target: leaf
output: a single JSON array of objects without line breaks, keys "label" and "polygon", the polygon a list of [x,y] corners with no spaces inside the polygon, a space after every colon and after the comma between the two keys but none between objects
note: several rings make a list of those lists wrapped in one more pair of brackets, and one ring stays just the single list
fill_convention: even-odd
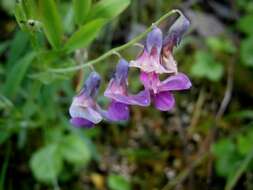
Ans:
[{"label": "leaf", "polygon": [[250,152],[252,148],[253,140],[253,131],[250,127],[245,134],[241,134],[238,136],[237,137],[237,148],[240,154],[244,156],[248,154],[248,152]]},{"label": "leaf", "polygon": [[233,188],[236,184],[240,178],[241,176],[245,171],[248,167],[253,158],[253,150],[251,147],[251,149],[240,164],[238,168],[230,175],[227,181],[225,188],[225,190],[232,190]]},{"label": "leaf", "polygon": [[112,174],[110,176],[109,174],[108,181],[108,185],[111,190],[130,190],[131,188],[131,186],[128,180],[126,180],[123,176]]},{"label": "leaf", "polygon": [[0,55],[4,53],[8,47],[10,43],[8,42],[10,41],[4,41],[6,42],[1,42],[0,45]]},{"label": "leaf", "polygon": [[219,52],[231,53],[231,54],[236,52],[236,48],[232,42],[231,40],[225,38],[209,37],[208,37],[206,41],[207,44],[210,49],[213,49],[211,50],[221,53]]},{"label": "leaf", "polygon": [[240,55],[242,62],[245,66],[248,66],[253,67],[253,56],[252,52],[253,46],[253,37],[249,37],[251,38],[244,39],[241,43],[240,51]]},{"label": "leaf", "polygon": [[216,61],[213,56],[206,52],[202,51],[198,51],[195,55],[195,63],[192,67],[191,70],[191,74],[196,77],[199,78],[206,78],[212,81],[216,81],[220,80],[223,74],[224,70],[223,65]]},{"label": "leaf", "polygon": [[223,139],[212,145],[212,152],[216,157],[215,167],[218,174],[219,175],[224,177],[228,177],[229,175],[235,171],[238,166],[239,161],[240,163],[240,158],[236,151],[236,147],[232,140],[228,139]]},{"label": "leaf", "polygon": [[89,19],[100,18],[112,19],[117,16],[121,13],[129,6],[130,2],[130,0],[102,0],[100,1],[92,7],[92,11],[90,15],[89,14]]},{"label": "leaf", "polygon": [[1,145],[7,141],[11,135],[11,132],[9,131],[5,128],[0,128],[0,145]]},{"label": "leaf", "polygon": [[72,35],[65,45],[65,49],[69,52],[73,51],[76,49],[83,48],[87,47],[98,34],[98,33],[102,27],[105,23],[105,20],[103,19],[97,19],[95,20],[90,22],[84,25],[77,31]]},{"label": "leaf", "polygon": [[43,27],[45,31],[46,37],[54,49],[59,48],[61,44],[61,40],[63,32],[62,28],[62,23],[57,7],[55,0],[40,0],[39,8],[40,8],[41,19],[43,24]]},{"label": "leaf", "polygon": [[240,30],[241,31],[249,35],[251,35],[253,32],[253,24],[252,26],[253,20],[253,14],[248,14],[241,18],[240,19],[238,22],[238,27]]},{"label": "leaf", "polygon": [[65,75],[61,73],[57,73],[45,72],[39,72],[41,73],[36,73],[28,76],[30,77],[30,78],[38,80],[42,83],[46,85],[50,84],[57,81],[67,80],[67,79],[71,78],[72,75]]},{"label": "leaf", "polygon": [[8,75],[3,89],[5,96],[9,97],[13,97],[15,96],[22,81],[25,76],[26,73],[29,66],[32,62],[36,54],[37,53],[31,52],[33,53],[29,53],[26,55],[15,64]]},{"label": "leaf", "polygon": [[63,166],[63,161],[61,155],[62,154],[59,154],[58,148],[56,144],[50,144],[40,149],[33,154],[32,157],[30,161],[30,166],[34,176],[38,180],[45,183],[53,183],[57,178]]},{"label": "leaf", "polygon": [[38,9],[36,8],[38,8],[37,4],[37,0],[23,0],[22,2],[24,10],[26,14],[29,19],[37,19],[38,13]]},{"label": "leaf", "polygon": [[74,16],[76,24],[80,25],[84,24],[85,19],[89,12],[91,5],[91,0],[73,0]]},{"label": "leaf", "polygon": [[17,31],[14,37],[10,43],[10,48],[8,52],[8,56],[7,67],[13,67],[13,65],[16,61],[20,59],[20,57],[24,55],[27,51],[28,46],[29,42],[29,35],[25,32],[21,31]]},{"label": "leaf", "polygon": [[22,22],[26,21],[27,19],[25,14],[23,10],[22,4],[19,2],[18,1],[15,5],[14,9],[14,13],[16,20],[21,28],[22,29],[24,29],[22,25]]},{"label": "leaf", "polygon": [[64,137],[63,142],[60,149],[64,159],[72,164],[83,165],[87,164],[91,159],[91,154],[90,150],[88,146],[79,136],[72,134],[70,135],[66,135],[68,136]]}]

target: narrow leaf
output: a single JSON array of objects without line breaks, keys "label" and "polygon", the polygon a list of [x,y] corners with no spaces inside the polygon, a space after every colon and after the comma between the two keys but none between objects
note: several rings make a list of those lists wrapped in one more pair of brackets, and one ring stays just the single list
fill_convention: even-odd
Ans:
[{"label": "narrow leaf", "polygon": [[60,43],[63,32],[62,28],[62,23],[57,7],[55,0],[40,0],[40,10],[41,18],[45,32],[46,36],[53,48],[58,48],[60,47]]},{"label": "narrow leaf", "polygon": [[8,97],[12,97],[16,94],[19,87],[23,79],[28,68],[35,56],[35,53],[30,53],[26,55],[15,64],[10,72],[7,76],[6,82],[4,88],[4,94]]},{"label": "narrow leaf", "polygon": [[92,19],[97,18],[101,18],[112,19],[117,16],[121,13],[127,8],[130,3],[130,0],[102,0],[93,6],[92,11],[89,18]]},{"label": "narrow leaf", "polygon": [[65,45],[65,49],[69,52],[73,51],[76,49],[87,47],[91,42],[97,35],[100,30],[105,23],[105,20],[103,19],[97,19],[95,20],[90,22],[84,25],[77,31],[72,35]]},{"label": "narrow leaf", "polygon": [[84,24],[84,21],[89,12],[91,5],[91,0],[73,0],[74,16],[76,24],[80,25]]}]

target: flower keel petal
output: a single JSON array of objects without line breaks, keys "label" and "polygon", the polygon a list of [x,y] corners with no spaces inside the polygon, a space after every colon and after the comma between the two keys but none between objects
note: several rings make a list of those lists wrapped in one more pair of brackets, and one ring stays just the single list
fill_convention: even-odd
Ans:
[{"label": "flower keel petal", "polygon": [[157,94],[154,94],[153,97],[155,107],[159,110],[163,111],[167,111],[171,110],[174,106],[175,104],[175,100],[172,94],[168,91],[164,92],[161,92]]}]

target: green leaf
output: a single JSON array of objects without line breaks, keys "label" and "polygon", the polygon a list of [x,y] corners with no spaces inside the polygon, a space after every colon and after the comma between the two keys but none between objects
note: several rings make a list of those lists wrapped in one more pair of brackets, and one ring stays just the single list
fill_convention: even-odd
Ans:
[{"label": "green leaf", "polygon": [[100,30],[105,23],[105,20],[103,19],[97,19],[95,20],[90,22],[84,25],[77,31],[72,35],[65,45],[65,49],[69,52],[73,51],[76,49],[83,48],[87,47],[98,34]]},{"label": "green leaf", "polygon": [[240,55],[242,62],[245,66],[248,66],[253,67],[253,56],[252,52],[253,46],[253,37],[249,37],[251,38],[244,39],[241,43],[240,51]]},{"label": "green leaf", "polygon": [[83,165],[87,164],[91,159],[91,154],[90,150],[88,146],[79,136],[72,134],[70,135],[66,135],[68,136],[64,137],[63,142],[60,149],[64,159],[72,164]]},{"label": "green leaf", "polygon": [[29,53],[26,55],[15,64],[8,75],[3,89],[5,96],[9,97],[13,97],[15,96],[22,81],[25,76],[26,73],[36,54],[37,53],[31,52],[33,53]]},{"label": "green leaf", "polygon": [[252,26],[253,20],[253,14],[248,14],[250,15],[245,15],[244,17],[240,18],[240,20],[238,22],[238,27],[240,30],[241,31],[249,35],[251,35],[253,32],[253,24]]},{"label": "green leaf", "polygon": [[50,84],[57,81],[68,80],[73,75],[65,75],[61,73],[57,73],[45,72],[39,72],[41,73],[36,73],[28,76],[30,77],[30,78],[38,80],[42,83],[46,85]]},{"label": "green leaf", "polygon": [[242,154],[244,156],[248,154],[248,152],[250,152],[252,148],[253,140],[253,131],[250,127],[245,134],[241,134],[238,136],[237,137],[237,148],[240,154]]},{"label": "green leaf", "polygon": [[24,10],[26,14],[29,19],[36,19],[38,15],[37,2],[37,0],[23,0],[22,2]]},{"label": "green leaf", "polygon": [[91,19],[97,18],[101,18],[112,19],[117,16],[121,13],[129,6],[130,2],[130,0],[102,0],[100,1],[92,7],[92,11],[89,17]]},{"label": "green leaf", "polygon": [[10,45],[8,55],[7,67],[13,67],[13,64],[19,60],[21,56],[23,56],[27,51],[28,46],[29,42],[29,35],[25,32],[21,31],[17,31],[14,37],[10,43]]},{"label": "green leaf", "polygon": [[40,8],[41,19],[43,24],[43,26],[46,36],[53,48],[59,48],[61,44],[61,40],[63,33],[62,27],[62,23],[59,12],[58,13],[57,6],[55,0],[40,0],[39,8]]},{"label": "green leaf", "polygon": [[108,179],[107,183],[108,181],[108,185],[110,189],[111,190],[129,190],[131,189],[131,185],[128,180],[126,180],[123,176],[112,174],[110,175],[109,175]]},{"label": "green leaf", "polygon": [[24,29],[23,24],[21,24],[27,20],[27,19],[22,6],[21,2],[18,2],[15,4],[14,13],[16,20],[18,23],[21,29]]},{"label": "green leaf", "polygon": [[34,176],[38,180],[45,183],[53,183],[57,178],[62,169],[63,165],[63,161],[61,155],[56,144],[52,144],[44,147],[40,149],[33,154],[31,159],[30,162],[30,166]]},{"label": "green leaf", "polygon": [[238,166],[239,161],[240,163],[240,158],[236,151],[236,147],[232,140],[228,139],[223,139],[212,145],[212,152],[216,157],[215,167],[217,172],[220,176],[228,177],[229,175],[235,171]]},{"label": "green leaf", "polygon": [[208,46],[208,47],[214,51],[219,52],[231,53],[231,54],[236,52],[236,48],[232,42],[231,40],[225,38],[209,37],[209,39],[208,37],[206,41]]},{"label": "green leaf", "polygon": [[76,24],[80,25],[84,24],[85,19],[89,12],[91,5],[91,0],[73,0],[74,16]]},{"label": "green leaf", "polygon": [[11,135],[11,132],[6,129],[7,128],[1,127],[0,130],[0,145],[1,145],[7,141]]},{"label": "green leaf", "polygon": [[234,189],[234,187],[242,175],[247,169],[250,164],[250,163],[253,159],[253,151],[252,146],[250,150],[244,158],[240,163],[239,165],[238,163],[238,168],[232,173],[230,175],[227,181],[225,188],[225,190],[230,190]]},{"label": "green leaf", "polygon": [[223,74],[224,70],[223,65],[216,61],[212,55],[206,52],[202,51],[198,51],[195,55],[195,63],[192,67],[191,70],[191,74],[196,77],[199,78],[206,78],[212,81],[216,81],[220,80]]},{"label": "green leaf", "polygon": [[0,45],[0,54],[3,54],[5,52],[9,45],[10,44],[9,41],[4,41],[6,42],[1,42]]}]

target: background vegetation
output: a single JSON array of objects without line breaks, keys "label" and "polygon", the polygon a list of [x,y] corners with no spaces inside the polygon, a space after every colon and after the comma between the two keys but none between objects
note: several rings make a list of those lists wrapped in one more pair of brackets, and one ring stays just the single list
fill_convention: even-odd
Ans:
[{"label": "background vegetation", "polygon": [[[249,0],[206,1],[202,0],[123,0],[70,0],[1,0],[0,19],[0,115],[0,190],[27,189],[43,190],[48,189],[77,190],[86,189],[109,190],[152,189],[253,189],[253,112],[252,108],[253,102],[253,2]],[[172,112],[160,112],[151,107],[147,108],[133,107],[131,111],[132,118],[126,123],[108,123],[104,122],[89,130],[73,128],[69,123],[68,108],[74,95],[80,88],[80,80],[84,79],[89,71],[89,67],[77,72],[60,73],[52,72],[49,68],[63,68],[80,64],[97,57],[111,49],[125,43],[143,31],[161,16],[174,8],[180,8],[191,20],[191,27],[175,54],[180,70],[190,76],[194,87],[189,91],[176,94],[177,106]],[[103,76],[102,92],[111,75],[118,58],[113,56],[95,65],[95,69]],[[133,47],[120,52],[128,60],[134,59],[140,50],[139,47]],[[132,72],[130,79],[130,85],[133,91],[139,90],[138,73]],[[172,22],[173,16],[161,25],[165,33]],[[101,96],[98,101],[103,105],[107,105],[107,100]]]}]

